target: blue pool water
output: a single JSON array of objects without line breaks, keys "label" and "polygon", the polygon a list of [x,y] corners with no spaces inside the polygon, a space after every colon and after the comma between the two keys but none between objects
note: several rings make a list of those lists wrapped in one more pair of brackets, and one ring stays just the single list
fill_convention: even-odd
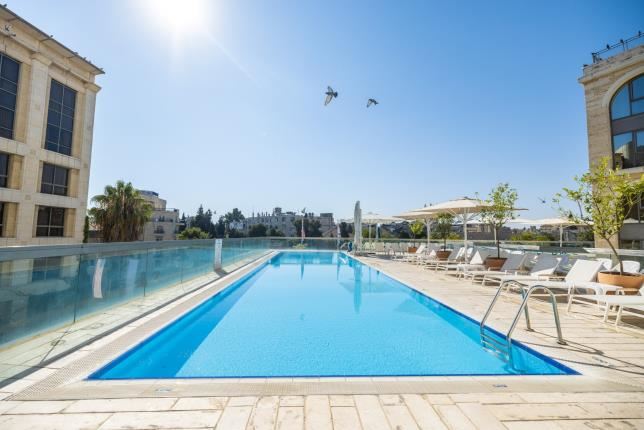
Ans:
[{"label": "blue pool water", "polygon": [[333,252],[282,252],[262,266],[93,374],[90,379],[185,378],[198,377],[391,376],[416,375],[447,375],[568,374],[574,371],[517,343],[513,348],[512,366],[481,347],[478,323],[374,269],[345,255]]}]

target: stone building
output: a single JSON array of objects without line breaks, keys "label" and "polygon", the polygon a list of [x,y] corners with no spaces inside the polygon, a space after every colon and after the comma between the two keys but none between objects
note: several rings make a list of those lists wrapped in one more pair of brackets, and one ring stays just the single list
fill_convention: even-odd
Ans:
[{"label": "stone building", "polygon": [[[583,76],[578,80],[584,86],[586,106],[589,158],[590,166],[605,157],[608,157],[613,166],[620,168],[623,173],[632,177],[640,177],[644,172],[644,33],[592,55],[594,63],[583,67]],[[619,246],[623,248],[644,248],[644,206],[641,201],[630,215],[628,221],[618,238]]]},{"label": "stone building", "polygon": [[0,246],[40,244],[81,243],[87,206],[96,95],[101,88],[95,84],[95,77],[103,73],[101,69],[20,17],[4,6],[0,6]]},{"label": "stone building", "polygon": [[153,206],[153,212],[150,220],[144,226],[142,241],[149,241],[175,240],[179,224],[179,209],[167,208],[167,201],[161,198],[157,192],[145,190],[139,190],[140,195]]},{"label": "stone building", "polygon": [[[295,222],[303,218],[302,214],[291,211],[283,212],[281,207],[275,207],[271,213],[265,212],[254,213],[245,219],[245,227],[247,231],[255,225],[262,224],[266,226],[269,230],[273,228],[280,231],[287,237],[300,237],[300,232],[296,230]],[[311,220],[320,221],[320,230],[324,238],[335,235],[336,229],[332,213],[320,213],[319,217],[313,213],[307,213],[307,217]]]}]

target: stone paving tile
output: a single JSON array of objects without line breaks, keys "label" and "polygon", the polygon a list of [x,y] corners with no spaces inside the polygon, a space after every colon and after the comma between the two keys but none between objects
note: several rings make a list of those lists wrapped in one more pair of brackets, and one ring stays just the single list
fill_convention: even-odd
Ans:
[{"label": "stone paving tile", "polygon": [[503,421],[522,420],[546,420],[569,419],[581,419],[592,418],[592,414],[578,404],[574,403],[543,404],[531,403],[532,404],[494,405],[488,405],[489,410],[499,419]]},{"label": "stone paving tile", "polygon": [[304,396],[285,396],[281,397],[279,402],[279,406],[304,406]]},{"label": "stone paving tile", "polygon": [[305,424],[306,430],[332,430],[332,423],[330,411],[330,405],[328,396],[322,395],[313,395],[305,397]]},{"label": "stone paving tile", "polygon": [[378,396],[372,395],[358,395],[354,397],[356,408],[363,428],[373,430],[387,430],[391,428],[379,401]]},{"label": "stone paving tile", "polygon": [[6,413],[14,415],[21,414],[55,414],[60,412],[74,402],[72,401],[26,401],[7,411]]},{"label": "stone paving tile", "polygon": [[434,409],[422,395],[410,394],[408,395],[403,395],[404,401],[419,427],[423,430],[446,430],[447,428],[436,411]]},{"label": "stone paving tile", "polygon": [[454,402],[452,398],[448,395],[438,394],[428,394],[424,396],[427,401],[431,404],[436,405],[454,404]]},{"label": "stone paving tile", "polygon": [[410,430],[419,429],[419,428],[409,410],[405,405],[384,405],[383,409],[388,420],[392,428],[399,430]]},{"label": "stone paving tile", "polygon": [[176,398],[137,398],[135,399],[97,399],[79,400],[74,402],[63,411],[66,413],[99,412],[119,412],[152,411],[163,411],[172,409],[177,400]]},{"label": "stone paving tile", "polygon": [[402,397],[399,395],[380,395],[379,397],[382,404],[385,405],[400,405],[404,404]]},{"label": "stone paving tile", "polygon": [[174,410],[197,410],[224,409],[228,400],[228,397],[186,397],[182,398],[179,398],[172,408]]},{"label": "stone paving tile", "polygon": [[331,407],[332,421],[334,430],[358,430],[362,428],[358,414],[354,407],[343,407]]},{"label": "stone paving tile", "polygon": [[232,397],[228,400],[227,407],[230,406],[230,407],[239,406],[254,406],[259,398],[252,396],[244,396],[242,397]]},{"label": "stone paving tile", "polygon": [[274,430],[277,420],[277,415],[280,404],[280,398],[277,396],[266,396],[259,399],[252,413],[246,429],[253,430]]},{"label": "stone paving tile", "polygon": [[49,414],[27,415],[0,415],[0,429],[15,430],[21,430],[25,429],[34,430],[94,430],[107,420],[110,414],[100,413],[95,413],[91,414]]},{"label": "stone paving tile", "polygon": [[280,407],[278,412],[276,430],[300,430],[304,429],[304,407]]},{"label": "stone paving tile", "polygon": [[436,405],[435,408],[442,419],[449,429],[458,430],[476,430],[476,427],[462,411],[457,405]]},{"label": "stone paving tile", "polygon": [[505,426],[484,406],[478,403],[461,403],[456,404],[467,417],[476,427],[488,430],[505,430]]},{"label": "stone paving tile", "polygon": [[340,407],[345,406],[354,406],[354,401],[353,396],[349,395],[331,395],[329,396],[330,406],[332,407],[336,406]]},{"label": "stone paving tile", "polygon": [[[140,430],[155,429],[170,429],[174,428],[191,429],[196,429],[212,427],[217,421],[222,413],[221,411],[167,411],[165,412],[132,412],[114,413],[100,426],[100,430],[115,430],[136,429]],[[67,413],[62,416],[68,416]]]},{"label": "stone paving tile", "polygon": [[227,430],[245,430],[253,408],[252,406],[227,406],[223,411],[219,420],[217,423],[216,429]]},{"label": "stone paving tile", "polygon": [[2,414],[21,404],[23,402],[17,401],[0,401],[0,414]]}]

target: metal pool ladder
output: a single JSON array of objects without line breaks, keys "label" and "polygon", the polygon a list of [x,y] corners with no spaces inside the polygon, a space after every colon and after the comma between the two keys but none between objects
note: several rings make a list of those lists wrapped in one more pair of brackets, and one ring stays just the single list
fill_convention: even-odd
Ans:
[{"label": "metal pool ladder", "polygon": [[558,343],[565,346],[567,342],[563,339],[558,311],[556,297],[550,289],[544,286],[538,285],[534,285],[527,289],[521,287],[521,292],[523,299],[510,327],[505,336],[505,341],[502,340],[500,336],[486,329],[485,323],[499,298],[505,285],[500,285],[483,318],[480,323],[480,335],[482,345],[496,355],[505,360],[511,362],[512,358],[511,348],[512,346],[512,335],[520,319],[522,311],[525,313],[527,330],[532,332],[527,304],[529,299],[534,292],[538,290],[542,290],[550,296],[557,333]]}]

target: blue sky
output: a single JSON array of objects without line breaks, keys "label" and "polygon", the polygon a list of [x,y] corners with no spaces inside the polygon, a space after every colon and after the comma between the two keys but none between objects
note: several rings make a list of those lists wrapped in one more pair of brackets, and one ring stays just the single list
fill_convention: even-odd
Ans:
[{"label": "blue sky", "polygon": [[[582,65],[591,61],[590,52],[643,30],[644,2],[640,1],[459,1],[261,1],[149,0],[75,1],[23,0],[9,3],[8,7],[107,71],[97,79],[102,88],[97,101],[90,195],[100,193],[104,185],[123,179],[140,188],[156,190],[172,206],[192,214],[200,203],[220,213],[238,206],[245,214],[278,206],[349,216],[358,198],[364,210],[393,214],[464,195],[485,194],[498,182],[508,182],[518,189],[521,206],[531,209],[525,216],[535,218],[553,215],[550,206],[541,204],[537,197],[549,198],[587,167],[587,143],[583,91],[578,81]],[[338,90],[340,96],[325,108],[322,103],[327,84]],[[375,108],[365,108],[369,96],[381,101]]]}]

